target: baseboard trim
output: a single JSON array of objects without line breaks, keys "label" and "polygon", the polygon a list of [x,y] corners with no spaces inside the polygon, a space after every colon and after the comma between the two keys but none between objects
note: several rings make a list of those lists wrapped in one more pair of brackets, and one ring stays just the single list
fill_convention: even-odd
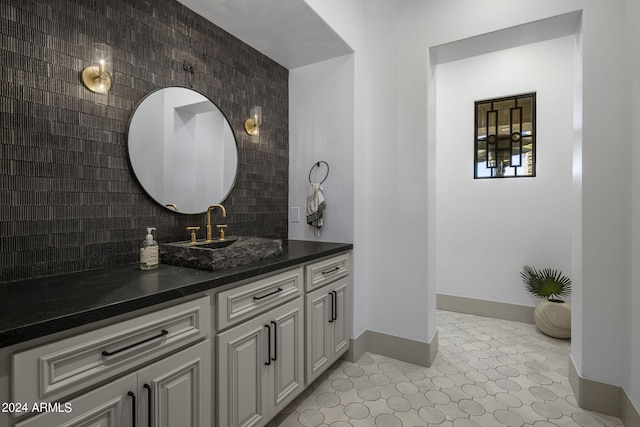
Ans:
[{"label": "baseboard trim", "polygon": [[410,339],[386,334],[374,331],[367,330],[355,339],[351,338],[350,347],[344,357],[347,361],[356,362],[366,352],[377,354],[422,366],[430,367],[434,361],[438,350],[438,335],[436,331],[431,341],[427,343]]},{"label": "baseboard trim", "polygon": [[584,409],[590,410],[617,417],[621,417],[622,388],[620,387],[596,381],[580,376],[575,365],[572,357],[569,357],[569,380],[579,406]]},{"label": "baseboard trim", "polygon": [[625,390],[621,387],[599,382],[580,376],[575,365],[573,358],[569,356],[569,380],[578,404],[581,408],[617,417],[623,421],[624,425],[631,426],[640,426],[640,413],[628,396]]},{"label": "baseboard trim", "polygon": [[505,320],[516,321],[535,325],[534,314],[535,307],[499,302],[471,298],[442,294],[436,294],[436,305],[437,309],[456,312],[495,318]]},{"label": "baseboard trim", "polygon": [[345,359],[353,363],[360,359],[364,354],[367,350],[367,332],[369,331],[364,331],[359,337],[355,338],[350,338],[350,344],[348,350],[343,357]]},{"label": "baseboard trim", "polygon": [[625,426],[640,426],[640,412],[629,398],[625,391],[623,389],[623,393],[621,405],[621,418]]}]

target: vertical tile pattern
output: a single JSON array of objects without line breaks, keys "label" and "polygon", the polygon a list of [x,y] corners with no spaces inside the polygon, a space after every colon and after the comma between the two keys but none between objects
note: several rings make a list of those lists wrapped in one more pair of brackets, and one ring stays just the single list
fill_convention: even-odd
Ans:
[{"label": "vertical tile pattern", "polygon": [[[156,227],[159,242],[186,240],[186,226],[204,225],[205,215],[183,215],[170,212],[147,196],[129,169],[126,148],[128,121],[135,106],[149,92],[162,87],[188,85],[182,66],[185,59],[195,65],[194,88],[212,99],[229,119],[238,141],[239,169],[235,187],[224,203],[227,210],[228,234],[287,238],[288,158],[288,71],[174,0],[114,0],[106,2],[79,0],[0,0],[0,283],[85,270],[137,261],[145,227]],[[91,45],[96,42],[106,43],[113,48],[114,70],[112,89],[108,95],[93,94],[84,87],[79,74],[91,59]],[[262,105],[264,119],[259,144],[254,144],[242,127],[252,105]]]},{"label": "vertical tile pattern", "polygon": [[483,427],[513,426],[518,427],[623,427],[620,419],[579,408],[568,381],[568,356],[571,342],[544,336],[532,325],[438,310],[439,352],[433,365],[427,368],[368,353],[355,363],[344,361],[337,362],[269,423],[266,427],[287,426],[375,427],[401,426]]}]

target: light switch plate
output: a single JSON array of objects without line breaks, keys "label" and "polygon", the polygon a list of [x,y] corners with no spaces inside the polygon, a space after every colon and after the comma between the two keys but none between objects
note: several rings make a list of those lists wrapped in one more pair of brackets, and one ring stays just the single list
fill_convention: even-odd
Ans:
[{"label": "light switch plate", "polygon": [[292,207],[291,210],[291,222],[297,223],[298,221],[299,223],[299,207]]}]

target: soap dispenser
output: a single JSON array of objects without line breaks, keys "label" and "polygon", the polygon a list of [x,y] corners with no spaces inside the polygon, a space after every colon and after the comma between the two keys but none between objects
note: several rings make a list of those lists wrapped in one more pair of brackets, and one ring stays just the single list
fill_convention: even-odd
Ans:
[{"label": "soap dispenser", "polygon": [[159,263],[158,248],[158,244],[153,238],[152,230],[153,231],[157,229],[150,226],[147,230],[147,234],[145,240],[142,242],[140,252],[140,270],[151,270],[157,268]]}]

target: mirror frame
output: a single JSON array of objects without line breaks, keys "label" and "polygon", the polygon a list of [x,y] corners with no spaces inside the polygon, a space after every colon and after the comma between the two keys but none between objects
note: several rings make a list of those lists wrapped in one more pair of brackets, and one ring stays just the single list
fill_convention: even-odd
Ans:
[{"label": "mirror frame", "polygon": [[[185,86],[167,86],[158,88],[148,93],[141,99],[136,104],[130,115],[127,128],[127,138],[126,142],[127,158],[130,169],[137,181],[144,191],[152,200],[168,210],[172,212],[188,215],[205,213],[208,206],[222,203],[229,195],[235,186],[237,180],[240,161],[239,160],[240,151],[236,134],[228,118],[218,105],[207,96],[199,91]],[[144,103],[153,95],[167,89],[184,89],[195,93],[203,97],[213,105],[221,115],[233,138],[234,147],[236,151],[235,171],[231,182],[228,188],[223,189],[224,194],[220,200],[215,200],[207,201],[203,211],[191,212],[193,211],[181,211],[179,205],[177,210],[170,206],[159,200],[157,195],[153,195],[140,178],[140,171],[136,171],[133,164],[131,153],[131,127],[136,114]]]}]

